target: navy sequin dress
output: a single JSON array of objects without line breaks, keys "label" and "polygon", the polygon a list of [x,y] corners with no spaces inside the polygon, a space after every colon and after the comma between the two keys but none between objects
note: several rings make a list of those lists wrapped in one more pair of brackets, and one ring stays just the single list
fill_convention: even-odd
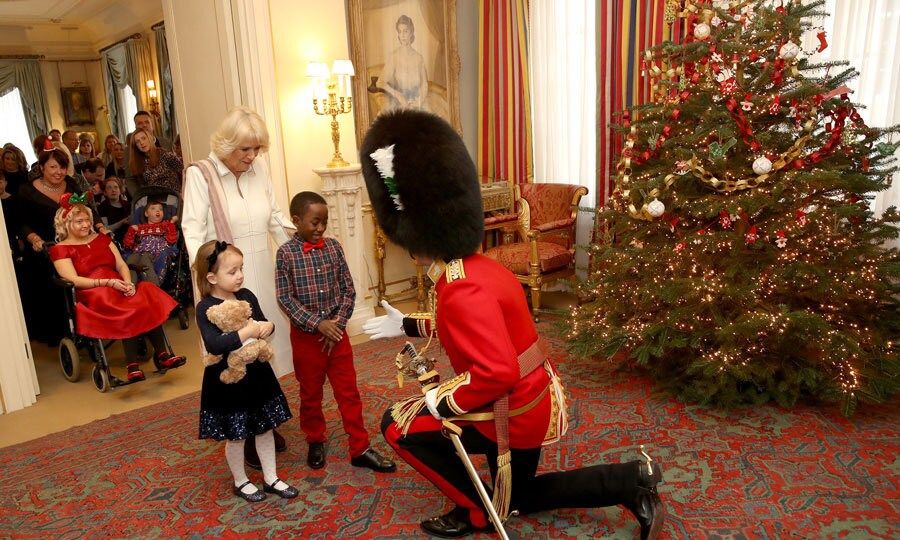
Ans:
[{"label": "navy sequin dress", "polygon": [[[261,434],[279,425],[292,417],[288,404],[270,364],[259,362],[249,363],[245,377],[233,384],[225,384],[219,379],[220,374],[227,366],[227,356],[229,352],[240,348],[241,344],[237,332],[224,333],[207,319],[206,312],[211,306],[219,304],[224,300],[209,296],[201,300],[196,309],[197,322],[205,347],[210,354],[220,354],[224,357],[216,364],[205,368],[201,393],[199,438],[239,440]],[[236,299],[248,301],[253,309],[252,318],[257,321],[266,321],[255,295],[246,288],[235,292]]]}]

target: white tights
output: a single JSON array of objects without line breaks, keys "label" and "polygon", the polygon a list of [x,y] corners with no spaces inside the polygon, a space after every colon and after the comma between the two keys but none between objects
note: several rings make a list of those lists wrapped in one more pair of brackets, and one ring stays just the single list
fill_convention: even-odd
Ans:
[{"label": "white tights", "polygon": [[[264,481],[268,486],[277,481],[274,488],[282,490],[287,488],[287,484],[277,479],[276,470],[275,449],[273,432],[270,430],[255,437],[255,445],[263,472]],[[233,476],[235,487],[240,486],[248,481],[244,465],[244,440],[227,440],[225,446],[226,459]],[[248,484],[241,489],[246,494],[252,494],[258,490],[253,484]]]}]

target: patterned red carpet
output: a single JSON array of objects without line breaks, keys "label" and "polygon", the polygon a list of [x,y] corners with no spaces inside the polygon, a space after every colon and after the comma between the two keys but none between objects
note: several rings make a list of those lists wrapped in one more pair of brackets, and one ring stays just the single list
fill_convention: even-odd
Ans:
[{"label": "patterned red carpet", "polygon": [[[897,456],[900,452],[897,404],[863,408],[849,421],[833,410],[803,408],[787,411],[770,406],[732,411],[709,410],[686,405],[650,391],[647,381],[564,356],[557,340],[551,339],[570,398],[571,429],[563,442],[544,451],[543,470],[565,469],[598,462],[636,459],[636,444],[650,442],[651,453],[663,463],[665,483],[659,487],[670,515],[663,533],[666,538],[897,538],[900,533]],[[328,466],[313,472],[305,466],[306,448],[295,419],[281,429],[289,444],[288,453],[279,455],[279,473],[302,491],[292,502],[273,498],[252,506],[232,496],[222,445],[196,439],[198,394],[192,395],[0,450],[0,538],[225,538],[248,537],[311,538],[421,538],[418,521],[449,508],[449,503],[403,463],[394,475],[380,475],[350,466],[333,398],[327,393],[330,442]],[[635,521],[620,508],[563,511],[510,519],[510,538],[636,538]],[[356,358],[368,424],[377,448],[388,451],[376,429],[383,410],[413,388],[396,389],[392,357],[402,343],[396,340],[356,347]],[[296,413],[297,383],[287,377],[281,381]]]}]

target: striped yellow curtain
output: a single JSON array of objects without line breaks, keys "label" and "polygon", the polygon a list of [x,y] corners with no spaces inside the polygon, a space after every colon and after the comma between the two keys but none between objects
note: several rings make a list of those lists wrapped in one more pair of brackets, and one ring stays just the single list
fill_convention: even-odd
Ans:
[{"label": "striped yellow curtain", "polygon": [[530,98],[528,84],[527,57],[528,0],[479,0],[479,78],[478,115],[478,171],[483,182],[513,179],[517,183],[525,183],[533,174]]},{"label": "striped yellow curtain", "polygon": [[641,55],[644,50],[668,40],[677,42],[683,38],[680,25],[666,22],[666,6],[673,13],[681,8],[679,0],[601,0],[597,2],[598,120],[598,195],[597,202],[602,205],[613,187],[612,176],[616,158],[621,149],[621,141],[615,136],[610,128],[618,119],[623,110],[646,102],[650,96],[650,81],[641,74]]}]

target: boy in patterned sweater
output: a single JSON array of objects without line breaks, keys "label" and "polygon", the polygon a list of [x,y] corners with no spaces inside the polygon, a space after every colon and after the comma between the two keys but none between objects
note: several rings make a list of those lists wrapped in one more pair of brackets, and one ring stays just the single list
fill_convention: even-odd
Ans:
[{"label": "boy in patterned sweater", "polygon": [[326,376],[330,382],[349,440],[351,464],[360,467],[368,467],[377,472],[393,472],[397,466],[373,449],[363,422],[361,400],[357,386],[352,349],[345,328],[353,310],[356,295],[351,275],[340,244],[336,239],[324,237],[328,219],[328,205],[319,194],[306,191],[293,196],[290,206],[291,220],[298,230],[293,239],[279,247],[276,259],[276,294],[279,304],[292,321],[291,338],[295,375],[300,384],[300,423],[309,444],[308,463],[315,470],[325,466],[325,421],[322,409],[323,388]]}]

